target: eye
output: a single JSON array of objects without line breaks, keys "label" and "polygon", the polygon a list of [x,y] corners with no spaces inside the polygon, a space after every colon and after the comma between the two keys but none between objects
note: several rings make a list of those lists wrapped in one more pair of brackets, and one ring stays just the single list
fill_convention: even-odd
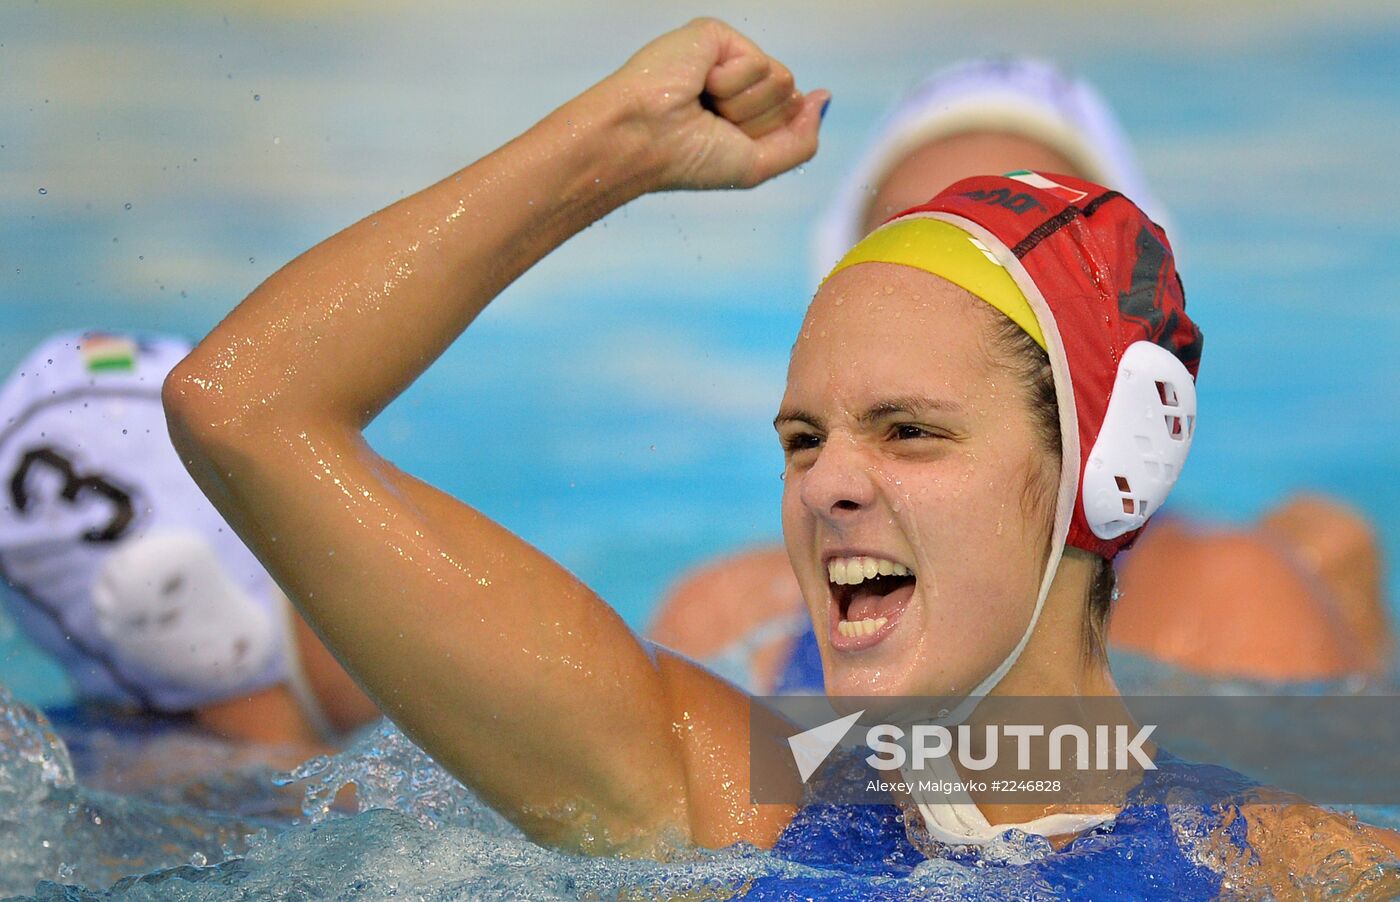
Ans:
[{"label": "eye", "polygon": [[786,433],[780,437],[781,446],[786,454],[791,455],[806,450],[810,450],[820,447],[821,441],[821,436],[815,432],[805,431]]},{"label": "eye", "polygon": [[893,425],[891,432],[891,438],[898,440],[937,438],[941,436],[921,426],[907,423]]}]

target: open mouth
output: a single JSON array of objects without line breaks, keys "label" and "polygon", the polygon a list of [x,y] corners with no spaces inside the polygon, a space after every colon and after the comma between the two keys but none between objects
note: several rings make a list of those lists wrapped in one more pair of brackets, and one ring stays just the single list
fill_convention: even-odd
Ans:
[{"label": "open mouth", "polygon": [[[862,556],[834,558],[827,562],[831,594],[837,614],[834,632],[849,641],[881,634],[894,621],[910,599],[917,578],[910,568],[898,562],[875,557]],[[870,643],[856,641],[854,645],[864,647]]]}]

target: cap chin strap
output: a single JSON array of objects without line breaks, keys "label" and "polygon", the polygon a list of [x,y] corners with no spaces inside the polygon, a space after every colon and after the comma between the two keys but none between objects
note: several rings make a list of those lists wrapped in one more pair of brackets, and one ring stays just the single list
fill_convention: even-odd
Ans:
[{"label": "cap chin strap", "polygon": [[[1145,340],[1130,344],[1119,365],[1104,421],[1087,461],[1084,484],[1084,510],[1091,529],[1099,538],[1113,538],[1140,527],[1159,508],[1174,484],[1192,444],[1197,407],[1194,382],[1180,360],[1169,351]],[[991,825],[966,791],[958,790],[935,799],[917,791],[913,793],[929,836],[941,843],[957,845],[984,845],[1011,829],[1044,836],[1076,834],[1113,820],[1113,814],[1056,813],[1022,823]],[[1078,452],[1065,443],[1054,543],[1035,609],[1022,638],[1010,655],[943,721],[956,723],[966,719],[981,699],[993,689],[1017,661],[1035,627],[1063,553],[1064,541],[1077,497]],[[963,779],[948,756],[931,759],[932,779],[956,787]],[[1066,400],[1058,386],[1069,383],[1052,352],[1063,435],[1078,435],[1072,418],[1065,418]],[[921,781],[906,773],[907,783],[917,788]],[[1048,346],[1058,348],[1058,331]]]},{"label": "cap chin strap", "polygon": [[[975,237],[990,250],[1011,275],[1035,313],[1044,335],[1055,387],[1060,422],[1062,463],[1050,552],[1036,602],[1024,632],[1008,656],[947,715],[937,720],[946,726],[967,720],[982,698],[990,693],[1015,665],[1033,634],[1061,562],[1077,498],[1080,455],[1077,412],[1067,356],[1052,311],[1018,259],[1008,252],[1001,241],[980,225],[958,216],[938,213],[931,216],[952,223]],[[905,777],[915,791],[911,793],[930,836],[939,842],[958,845],[983,845],[1012,829],[1045,837],[1077,833],[1114,819],[1112,814],[1051,814],[1028,822],[991,825],[966,792],[935,796],[918,790],[921,780],[929,780],[927,772],[911,774],[906,768]],[[963,779],[947,756],[931,761],[934,779],[955,784]]]},{"label": "cap chin strap", "polygon": [[[913,793],[928,835],[938,842],[950,845],[986,845],[1011,830],[1047,837],[1077,834],[1114,820],[1113,813],[1054,813],[1024,822],[992,825],[965,791],[957,790],[935,801],[918,801],[920,792]],[[918,775],[920,779],[944,782],[955,786],[964,779],[948,757],[933,758],[929,767]],[[912,780],[910,785],[918,787],[918,780]]]},{"label": "cap chin strap", "polygon": [[[1080,833],[1113,820],[1114,814],[1055,813],[1025,822],[991,825],[965,790],[956,790],[946,795],[924,792],[919,788],[924,781],[956,786],[964,780],[950,758],[946,756],[932,759],[925,769],[916,773],[904,770],[905,780],[913,788],[911,793],[928,834],[936,841],[952,845],[985,845],[1010,830],[1049,837]],[[1078,453],[1070,457],[1066,448],[1067,466],[1063,466],[1054,537],[1046,570],[1033,612],[1019,642],[995,670],[989,675],[947,715],[936,722],[947,725],[960,723],[968,718],[982,698],[991,692],[1018,660],[1034,631],[1062,557],[1077,490]],[[1064,399],[1061,395],[1061,429],[1066,430]]]}]

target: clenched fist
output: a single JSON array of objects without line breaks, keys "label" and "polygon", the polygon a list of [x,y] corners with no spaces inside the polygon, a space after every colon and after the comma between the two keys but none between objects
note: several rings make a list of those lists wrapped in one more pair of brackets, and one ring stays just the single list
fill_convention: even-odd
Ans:
[{"label": "clenched fist", "polygon": [[816,152],[819,123],[830,94],[825,91],[799,92],[790,70],[737,31],[716,19],[698,19],[651,42],[594,89],[623,99],[629,111],[628,125],[646,146],[646,155],[656,175],[651,190],[751,187],[807,161]]}]

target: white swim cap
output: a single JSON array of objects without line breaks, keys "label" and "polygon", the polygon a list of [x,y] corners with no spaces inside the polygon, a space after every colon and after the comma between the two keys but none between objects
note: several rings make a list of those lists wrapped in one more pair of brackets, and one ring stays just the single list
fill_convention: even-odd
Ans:
[{"label": "white swim cap", "polygon": [[1111,109],[1093,86],[1045,61],[1023,58],[989,58],[963,62],[934,73],[903,98],[883,122],[856,165],[847,176],[818,225],[813,244],[814,278],[821,279],[863,235],[862,226],[874,192],[894,165],[911,152],[935,140],[973,131],[993,131],[1015,134],[1041,142],[1078,166],[1080,175],[1130,197],[1154,222],[1167,227],[1165,210],[1149,190],[1126,137]]},{"label": "white swim cap", "polygon": [[186,710],[284,682],[288,676],[283,634],[285,600],[261,565],[211,506],[181,464],[169,438],[159,393],[164,377],[191,347],[180,338],[73,333],[53,336],[29,354],[0,390],[0,574],[10,586],[9,610],[32,640],[63,663],[79,700],[173,712]]}]

